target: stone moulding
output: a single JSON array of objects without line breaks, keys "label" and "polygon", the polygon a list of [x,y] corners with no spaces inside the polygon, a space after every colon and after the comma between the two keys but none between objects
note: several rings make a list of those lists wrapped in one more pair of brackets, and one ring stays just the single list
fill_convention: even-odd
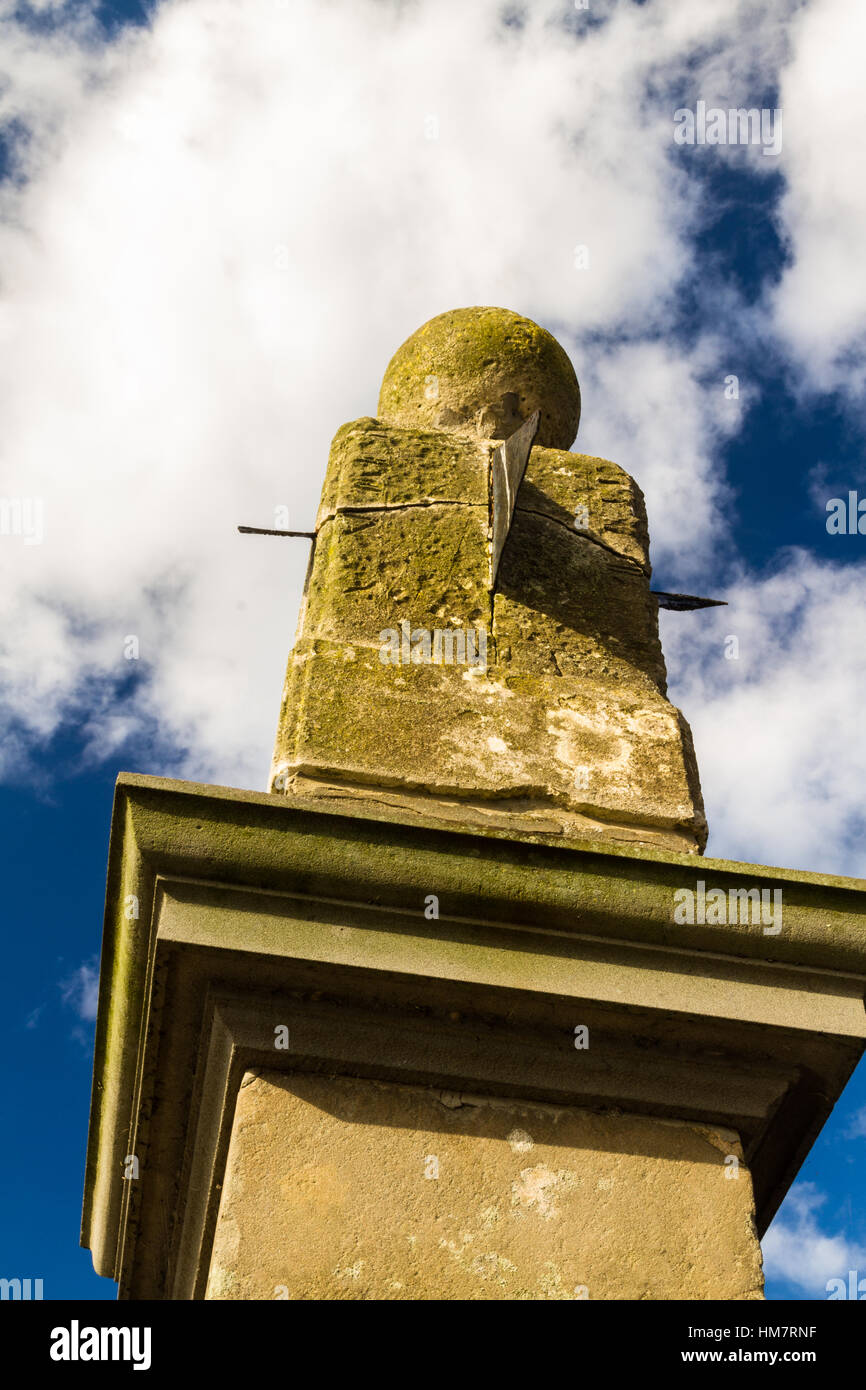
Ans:
[{"label": "stone moulding", "polygon": [[[466,1093],[694,1121],[737,1131],[753,1179],[759,1233],[766,1228],[866,1046],[866,882],[595,842],[564,846],[555,837],[427,822],[423,814],[373,805],[346,812],[327,803],[124,774],[118,779],[111,835],[82,1235],[99,1273],[118,1280],[121,1298],[203,1298],[235,1101],[244,1072],[266,1068],[372,1078]],[[675,924],[674,893],[701,878],[709,887],[782,889],[783,930],[774,937],[751,925]],[[581,1053],[572,1044],[576,1025],[588,1026],[592,1045]],[[274,1050],[274,1031],[288,1025],[290,1049]],[[439,919],[424,917],[427,895],[438,897]],[[138,1158],[138,1179],[124,1177],[129,1156]]]}]

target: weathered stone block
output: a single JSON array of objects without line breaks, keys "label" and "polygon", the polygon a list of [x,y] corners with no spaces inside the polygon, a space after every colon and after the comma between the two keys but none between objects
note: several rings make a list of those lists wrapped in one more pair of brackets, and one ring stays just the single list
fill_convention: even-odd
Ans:
[{"label": "weathered stone block", "polygon": [[402,619],[408,620],[413,628],[490,627],[490,597],[485,581],[484,567],[487,553],[487,514],[482,508],[433,504],[415,508],[404,507],[361,513],[337,513],[318,533],[309,586],[303,629],[304,639],[342,640],[345,644],[381,649],[381,631],[398,627]]},{"label": "weathered stone block", "polygon": [[486,512],[488,504],[487,488],[488,446],[476,440],[434,431],[390,427],[369,416],[340,427],[332,443],[317,521],[317,528],[337,512],[356,509],[369,511],[379,507],[415,506],[425,502],[446,502],[481,506]]},{"label": "weathered stone block", "polygon": [[518,509],[502,558],[494,600],[493,621],[499,664],[509,671],[587,678],[608,683],[611,687],[652,688],[654,693],[665,692],[665,670],[657,629],[657,603],[649,591],[649,580],[632,561],[623,559],[588,538],[571,533],[552,519]]},{"label": "weathered stone block", "polygon": [[425,1300],[447,1296],[451,1300],[699,1299],[761,1299],[763,1288],[761,1256],[752,1218],[752,1186],[736,1134],[705,1126],[460,1095],[365,1080],[267,1072],[247,1074],[238,1096],[206,1295],[210,1299]]},{"label": "weathered stone block", "polygon": [[[272,787],[293,794],[331,782],[353,784],[362,798],[375,785],[431,796],[497,800],[499,811],[559,824],[563,835],[605,835],[677,848],[702,848],[707,837],[689,729],[665,696],[665,667],[659,643],[656,600],[651,596],[643,498],[630,476],[609,461],[547,448],[533,449],[492,593],[489,584],[488,470],[495,442],[443,431],[401,428],[368,418],[343,426],[333,443],[298,636],[289,660],[272,771]],[[384,636],[403,623],[413,632],[458,632],[482,663],[437,664],[382,662]]]},{"label": "weathered stone block", "polygon": [[627,472],[611,461],[591,456],[535,446],[532,450],[524,479],[517,496],[517,512],[534,512],[560,522],[569,534],[579,531],[634,562],[649,576],[649,541],[644,500],[640,489]]},{"label": "weathered stone block", "polygon": [[376,651],[357,646],[348,662],[345,646],[321,641],[296,646],[285,705],[287,721],[280,739],[287,755],[278,773],[283,781],[298,774],[469,799],[486,796],[524,816],[533,807],[570,834],[605,833],[573,818],[597,817],[615,838],[655,838],[655,843],[685,849],[682,831],[693,824],[692,768],[683,755],[689,744],[676,711],[647,680],[636,688],[587,677],[472,669],[429,665],[383,666]]}]

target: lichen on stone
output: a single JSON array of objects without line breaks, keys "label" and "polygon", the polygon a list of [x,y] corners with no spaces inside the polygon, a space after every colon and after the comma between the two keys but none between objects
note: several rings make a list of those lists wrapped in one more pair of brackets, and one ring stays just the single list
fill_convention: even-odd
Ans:
[{"label": "lichen on stone", "polygon": [[404,426],[470,433],[482,438],[506,438],[539,408],[541,415],[537,443],[568,450],[576,435],[580,417],[580,389],[568,355],[552,335],[531,320],[501,308],[473,307],[443,313],[427,322],[397,350],[384,375],[377,413],[382,420]]}]

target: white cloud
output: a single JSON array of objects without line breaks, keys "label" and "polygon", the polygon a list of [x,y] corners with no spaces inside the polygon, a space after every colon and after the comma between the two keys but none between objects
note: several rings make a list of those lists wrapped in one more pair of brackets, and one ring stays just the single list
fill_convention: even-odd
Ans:
[{"label": "white cloud", "polygon": [[[663,614],[662,637],[669,668],[677,673],[670,695],[686,713],[693,731],[711,831],[708,854],[830,872],[862,874],[863,788],[866,783],[866,744],[862,736],[862,691],[866,682],[866,566],[823,563],[801,551],[791,551],[768,576],[739,575],[725,590],[730,607],[696,614]],[[730,660],[725,654],[729,635],[737,638],[739,657]]]},{"label": "white cloud", "polygon": [[783,1280],[813,1298],[827,1298],[827,1281],[838,1278],[847,1282],[849,1270],[855,1270],[866,1276],[866,1249],[850,1241],[842,1234],[828,1235],[820,1230],[816,1213],[828,1200],[812,1183],[802,1182],[793,1187],[787,1197],[783,1214],[777,1216],[765,1235],[762,1244],[765,1278]]},{"label": "white cloud", "polygon": [[[672,146],[673,110],[690,95],[721,104],[753,104],[793,53],[785,88],[820,104],[823,85],[807,81],[810,43],[823,55],[835,0],[810,0],[817,27],[785,28],[794,0],[726,7],[612,3],[579,43],[560,24],[571,7],[549,0],[523,8],[524,23],[503,28],[499,3],[291,3],[190,0],[161,6],[150,30],[127,31],[106,48],[81,10],[51,37],[32,35],[3,10],[0,121],[28,130],[15,185],[0,189],[2,473],[4,495],[45,499],[45,544],[0,537],[0,674],[6,706],[0,772],[13,773],[66,721],[79,726],[84,758],[114,755],[128,739],[134,767],[244,785],[263,786],[306,561],[305,543],[237,537],[238,522],[268,525],[282,503],[299,529],[313,521],[330,439],[342,421],[374,411],[381,372],[398,343],[434,312],[465,303],[501,303],[543,320],[570,347],[585,393],[579,447],[616,459],[634,472],[648,498],[655,561],[684,584],[708,581],[712,555],[735,554],[717,452],[743,407],[722,395],[734,331],[767,331],[732,295],[716,293],[708,329],[686,345],[669,335],[671,300],[682,280],[702,273],[691,239],[703,194]],[[863,578],[800,558],[767,582],[742,577],[730,617],[679,615],[665,627],[670,668],[696,734],[717,852],[791,861],[852,863],[860,762],[855,725],[862,676],[857,637]],[[786,223],[812,278],[800,298],[824,314],[807,233],[811,148],[787,108],[782,166],[793,181]],[[848,318],[834,308],[821,327],[822,360],[835,360],[848,340]],[[735,679],[711,644],[733,620],[746,648]],[[766,168],[758,150],[692,151]],[[847,229],[859,208],[852,192],[831,205]],[[574,269],[574,245],[589,246],[590,270]],[[809,316],[783,319],[796,346]],[[140,638],[139,661],[123,658],[128,634]],[[860,109],[844,82],[834,99]]]},{"label": "white cloud", "polygon": [[775,324],[802,371],[807,385],[860,393],[866,384],[866,273],[863,266],[862,235],[866,217],[866,183],[862,175],[862,135],[866,120],[866,89],[862,74],[862,54],[866,45],[866,9],[855,0],[810,0],[792,23],[793,60],[784,69],[781,92],[785,126],[784,168],[789,187],[779,210],[793,260],[772,300]]},{"label": "white cloud", "polygon": [[[176,766],[199,776],[262,783],[305,564],[304,545],[236,537],[238,521],[267,524],[284,501],[301,527],[313,517],[330,437],[344,420],[375,409],[379,377],[398,342],[430,315],[460,303],[501,303],[532,313],[572,339],[581,372],[580,334],[628,321],[632,332],[652,331],[688,260],[684,239],[695,196],[671,159],[671,103],[649,97],[660,70],[680,71],[697,42],[734,43],[727,23],[671,8],[620,6],[579,45],[553,23],[564,7],[551,3],[529,7],[523,28],[502,29],[499,5],[260,4],[194,0],[158,10],[152,32],[131,33],[101,53],[83,31],[47,42],[6,23],[10,86],[4,109],[33,128],[31,183],[6,201],[0,249],[6,268],[0,375],[8,493],[45,497],[45,544],[27,549],[8,537],[3,545],[6,696],[19,732],[10,739],[6,762],[18,762],[31,736],[41,739],[127,673],[120,651],[125,633],[139,634],[145,680],[127,707],[131,719],[189,753]],[[631,357],[657,396],[670,398],[684,383],[681,353],[647,345]],[[599,352],[592,361],[601,385],[593,437],[618,445],[613,378]],[[687,410],[698,471],[708,469],[697,403]],[[112,749],[120,729],[89,716],[89,743]],[[573,248],[580,241],[591,247],[591,271],[574,271]],[[696,508],[713,525],[712,497],[698,482]],[[676,490],[665,458],[658,487],[663,500]],[[632,434],[648,414],[635,389]],[[438,120],[438,139],[424,138],[429,115]]]},{"label": "white cloud", "polygon": [[97,1014],[99,971],[95,962],[84,962],[74,972],[60,983],[61,995],[64,1002],[70,1004],[81,1019],[87,1022],[95,1021]]},{"label": "white cloud", "polygon": [[715,458],[723,441],[738,430],[749,398],[747,386],[738,398],[725,398],[725,380],[729,368],[722,345],[707,333],[698,345],[686,350],[657,340],[612,346],[600,356],[589,356],[582,386],[588,422],[581,427],[580,446],[586,452],[612,458],[633,475],[646,494],[653,566],[678,575],[679,582],[705,583],[717,567],[713,555],[729,531],[724,511],[730,495]]},{"label": "white cloud", "polygon": [[844,1138],[851,1139],[866,1138],[866,1106],[859,1109],[852,1114],[844,1131]]}]

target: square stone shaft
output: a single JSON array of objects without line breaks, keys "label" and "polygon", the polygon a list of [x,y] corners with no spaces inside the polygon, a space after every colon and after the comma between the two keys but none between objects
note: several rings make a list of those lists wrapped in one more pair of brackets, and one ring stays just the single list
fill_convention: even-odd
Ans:
[{"label": "square stone shaft", "polygon": [[296,641],[290,654],[272,771],[272,789],[330,795],[423,797],[449,818],[455,804],[474,805],[480,818],[585,838],[588,834],[685,850],[704,848],[706,829],[690,732],[680,713],[667,699],[642,495],[630,476],[610,461],[541,446],[532,449],[494,589],[490,585],[490,467],[495,443],[447,432],[393,427],[368,417],[342,427],[333,442]]}]

